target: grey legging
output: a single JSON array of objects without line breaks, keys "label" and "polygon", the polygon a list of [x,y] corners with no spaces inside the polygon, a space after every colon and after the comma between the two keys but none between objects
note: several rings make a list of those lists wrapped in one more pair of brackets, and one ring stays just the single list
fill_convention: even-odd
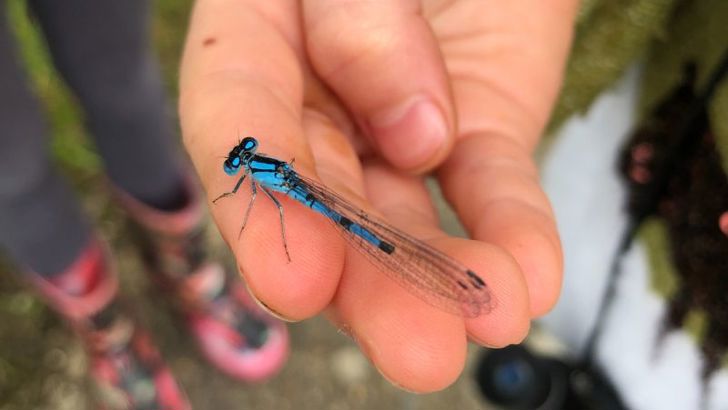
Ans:
[{"label": "grey legging", "polygon": [[[88,129],[93,136],[109,177],[116,185],[141,201],[162,209],[171,209],[180,204],[184,189],[174,141],[175,132],[168,110],[157,64],[149,43],[149,6],[147,0],[30,0],[28,4],[45,37],[56,68],[78,99],[84,111]],[[47,138],[48,134],[41,107],[29,87],[8,26],[6,4],[0,0],[0,246],[20,265],[46,275],[60,272],[74,260],[88,240],[90,229],[73,192],[60,176],[49,155]]]}]

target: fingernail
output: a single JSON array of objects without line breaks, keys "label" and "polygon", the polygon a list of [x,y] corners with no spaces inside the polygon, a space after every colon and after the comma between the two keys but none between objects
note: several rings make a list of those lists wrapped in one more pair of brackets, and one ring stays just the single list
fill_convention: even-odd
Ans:
[{"label": "fingernail", "polygon": [[468,340],[484,348],[491,349],[499,349],[504,347],[508,345],[509,344],[501,345],[496,345],[488,343],[472,335],[468,335]]},{"label": "fingernail", "polygon": [[369,128],[383,155],[395,166],[406,169],[417,168],[432,159],[445,143],[448,136],[448,127],[444,115],[440,109],[431,99],[420,95],[408,99],[394,106],[373,114],[369,119]]},{"label": "fingernail", "polygon": [[[244,285],[248,293],[256,304],[263,310],[271,316],[283,321],[290,323],[295,323],[299,320],[290,319],[273,309],[257,297],[257,295],[251,290],[243,276],[241,281]],[[238,266],[239,272],[242,272],[242,268]]]},{"label": "fingernail", "polygon": [[350,327],[346,326],[346,328],[339,329],[346,333],[357,345],[364,355],[377,370],[384,379],[394,386],[402,390],[412,393],[416,393],[405,388],[384,372],[378,365],[376,357],[378,356],[378,352],[370,342],[366,339],[361,338],[356,335]]},{"label": "fingernail", "polygon": [[263,310],[271,316],[276,318],[282,321],[290,323],[296,323],[300,321],[292,319],[287,317],[276,311],[256,297],[253,298]]}]

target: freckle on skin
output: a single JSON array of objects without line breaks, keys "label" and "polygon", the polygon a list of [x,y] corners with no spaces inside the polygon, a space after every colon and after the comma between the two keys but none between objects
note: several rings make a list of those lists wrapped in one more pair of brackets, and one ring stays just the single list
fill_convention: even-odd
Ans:
[{"label": "freckle on skin", "polygon": [[208,47],[206,46],[210,46],[216,43],[217,39],[214,37],[207,37],[203,42],[203,46]]}]

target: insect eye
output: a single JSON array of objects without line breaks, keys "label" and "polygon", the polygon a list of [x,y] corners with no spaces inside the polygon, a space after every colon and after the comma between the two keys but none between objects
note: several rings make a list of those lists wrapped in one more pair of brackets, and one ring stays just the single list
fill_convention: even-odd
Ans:
[{"label": "insect eye", "polygon": [[225,173],[231,176],[236,174],[238,171],[240,167],[240,159],[236,157],[237,158],[227,160],[224,162],[223,167]]},{"label": "insect eye", "polygon": [[245,151],[252,152],[256,150],[258,144],[256,139],[252,137],[247,137],[242,141],[242,146]]}]

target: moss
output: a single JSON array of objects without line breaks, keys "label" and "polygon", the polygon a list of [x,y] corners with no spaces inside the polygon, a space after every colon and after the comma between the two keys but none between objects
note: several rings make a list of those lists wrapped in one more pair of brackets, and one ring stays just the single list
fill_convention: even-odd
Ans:
[{"label": "moss", "polygon": [[708,319],[706,313],[700,310],[695,310],[695,309],[688,312],[684,320],[683,330],[692,337],[698,344],[703,339],[707,329],[708,323]]},{"label": "moss", "polygon": [[[679,278],[671,258],[671,250],[668,241],[668,232],[666,224],[657,218],[649,218],[642,226],[639,233],[639,237],[647,248],[648,261],[650,269],[650,288],[663,299],[668,299],[676,293],[679,285]],[[705,334],[708,322],[705,312],[695,309],[687,312],[682,329],[699,343]]]},{"label": "moss", "polygon": [[558,102],[554,111],[549,129],[553,130],[571,115],[585,112],[598,95],[620,77],[629,64],[645,53],[647,48],[656,37],[664,36],[666,23],[675,5],[676,0],[612,0],[599,2],[588,6],[594,8],[578,23],[576,36],[567,68],[565,82]]},{"label": "moss", "polygon": [[639,237],[647,249],[648,261],[650,268],[650,285],[653,290],[664,299],[668,298],[674,294],[678,287],[678,277],[673,264],[670,258],[671,252],[670,246],[668,240],[668,233],[666,224],[657,218],[650,218],[644,222],[639,233]]},{"label": "moss", "polygon": [[[726,39],[728,39],[728,2],[721,0],[701,0],[687,3],[676,11],[669,25],[670,29],[663,37],[656,39],[648,56],[642,96],[640,104],[641,110],[645,112],[680,79],[684,64],[688,61],[696,62],[698,69],[698,87],[702,86],[726,50]],[[716,135],[716,142],[722,158],[723,167],[728,173],[728,115],[728,85],[724,82],[723,86],[719,88],[710,108],[711,125]]]}]

